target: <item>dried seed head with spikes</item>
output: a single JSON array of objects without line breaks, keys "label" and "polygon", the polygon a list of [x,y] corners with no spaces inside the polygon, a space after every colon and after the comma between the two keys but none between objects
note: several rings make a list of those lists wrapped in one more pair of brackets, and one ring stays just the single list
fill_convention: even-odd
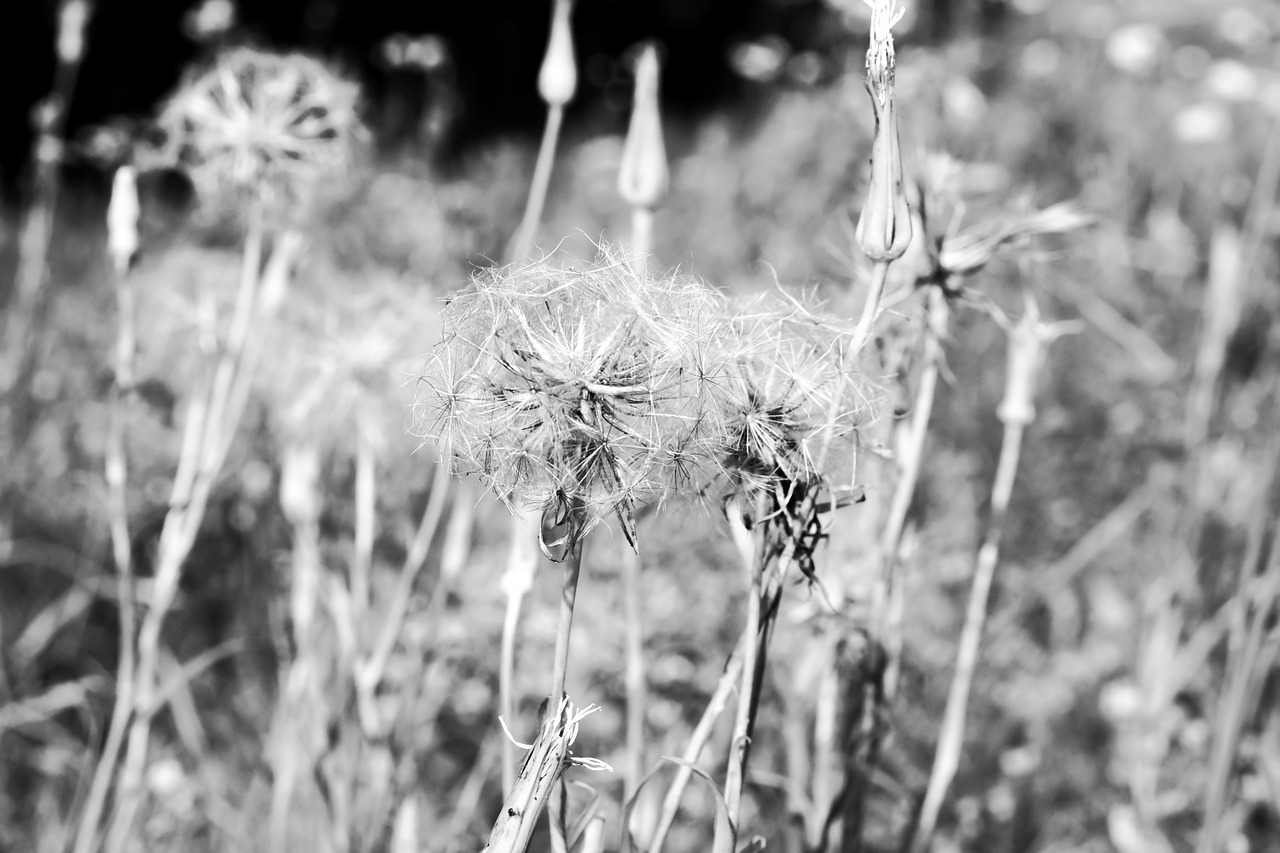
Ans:
[{"label": "dried seed head with spikes", "polygon": [[317,60],[300,55],[281,55],[239,47],[219,55],[211,67],[188,80],[164,108],[158,122],[167,137],[160,156],[187,171],[206,202],[250,195],[264,202],[291,204],[307,198],[322,175],[342,166],[350,157],[353,141],[362,134],[356,115],[357,86],[335,75]]},{"label": "dried seed head with spikes", "polygon": [[733,342],[722,467],[734,490],[770,495],[793,484],[820,487],[833,467],[852,456],[858,428],[870,420],[874,411],[873,386],[864,377],[852,348],[852,330],[845,329],[837,319],[821,316],[795,300],[779,294],[766,294],[738,304],[730,324]]},{"label": "dried seed head with spikes", "polygon": [[633,506],[639,501],[663,497],[681,466],[709,459],[718,421],[702,402],[704,388],[719,376],[714,366],[703,376],[691,367],[697,342],[712,336],[721,315],[719,297],[692,279],[649,277],[605,250],[595,264],[569,271],[544,262],[487,272],[450,300],[443,313],[444,338],[433,353],[414,412],[419,435],[438,439],[446,456],[464,473],[476,473],[504,501],[540,506],[544,513],[544,549],[550,550],[545,531],[562,527],[568,548],[601,519],[615,513],[631,539]]}]

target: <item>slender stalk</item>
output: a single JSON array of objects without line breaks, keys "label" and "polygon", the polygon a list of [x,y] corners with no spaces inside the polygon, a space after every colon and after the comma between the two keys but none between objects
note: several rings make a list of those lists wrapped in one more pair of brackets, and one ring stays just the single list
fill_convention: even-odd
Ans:
[{"label": "slender stalk", "polygon": [[622,556],[623,589],[626,627],[626,657],[625,680],[626,702],[626,757],[624,781],[624,802],[629,802],[637,790],[645,772],[645,726],[647,681],[644,658],[644,603],[640,555],[625,547]]},{"label": "slender stalk", "polygon": [[523,216],[511,243],[510,257],[512,262],[521,263],[527,260],[533,250],[537,229],[541,221],[553,166],[555,153],[563,120],[564,107],[557,104],[550,104],[537,157],[530,191]]},{"label": "slender stalk", "polygon": [[[514,690],[514,674],[518,625],[524,598],[532,586],[538,563],[538,555],[530,520],[524,511],[518,511],[513,515],[507,565],[501,582],[507,600],[501,642],[499,680],[500,702],[503,717],[509,727],[515,724],[517,711]],[[516,748],[509,738],[503,740],[503,791],[509,795],[516,780]]]},{"label": "slender stalk", "polygon": [[716,724],[727,705],[735,686],[740,680],[747,646],[755,643],[755,638],[745,631],[727,662],[716,689],[710,699],[681,756],[683,763],[677,768],[675,776],[664,798],[658,822],[649,849],[651,853],[660,853],[677,815],[682,797],[692,776],[691,766],[697,762],[710,739]]},{"label": "slender stalk", "polygon": [[[247,346],[254,320],[264,243],[264,226],[261,206],[256,204],[250,216],[240,283],[226,347],[220,354],[207,400],[195,400],[189,410],[182,451],[160,540],[152,593],[139,631],[134,708],[119,785],[120,796],[106,847],[110,853],[118,853],[126,847],[143,797],[142,782],[150,733],[150,722],[158,707],[157,696],[161,630],[177,593],[182,567],[195,542],[211,490],[242,413],[250,377],[245,369]],[[300,247],[296,240],[284,239],[277,248],[274,266],[286,270]]]},{"label": "slender stalk", "polygon": [[725,784],[725,800],[733,838],[727,839],[733,848],[740,825],[741,798],[749,750],[754,711],[755,681],[757,673],[757,662],[760,651],[761,600],[763,595],[763,567],[757,558],[752,535],[746,526],[741,509],[736,503],[731,503],[726,514],[729,521],[732,535],[744,568],[748,574],[750,587],[748,596],[742,680],[738,699]]},{"label": "slender stalk", "polygon": [[552,685],[548,714],[555,715],[558,704],[565,695],[569,650],[569,644],[582,559],[582,543],[578,542],[567,554],[564,563],[559,619],[556,641]]},{"label": "slender stalk", "polygon": [[117,761],[133,708],[133,692],[135,673],[136,613],[132,553],[127,494],[128,466],[126,447],[126,427],[134,385],[134,356],[136,348],[135,292],[125,263],[119,264],[115,276],[118,313],[115,355],[115,382],[111,393],[109,430],[106,448],[106,478],[108,486],[108,509],[113,558],[116,565],[120,647],[115,701],[102,755],[97,764],[79,823],[73,849],[75,853],[89,853],[95,841],[111,780],[116,771]]},{"label": "slender stalk", "polygon": [[874,324],[879,313],[879,309],[885,287],[890,261],[874,261],[872,269],[871,288],[863,307],[862,313],[853,334],[850,352],[859,353],[869,340]]},{"label": "slender stalk", "polygon": [[357,621],[362,621],[363,614],[367,613],[371,602],[371,582],[370,578],[376,523],[376,461],[372,443],[368,435],[368,430],[362,428],[357,430],[354,534],[354,549],[351,572],[352,593]]},{"label": "slender stalk", "polygon": [[390,609],[383,622],[382,630],[370,654],[357,669],[357,687],[372,696],[383,676],[387,664],[399,639],[406,615],[414,582],[426,560],[440,522],[449,490],[450,478],[448,466],[442,461],[436,468],[427,504],[398,576],[390,604]]},{"label": "slender stalk", "polygon": [[1005,425],[1001,452],[992,491],[991,517],[979,552],[965,621],[959,647],[956,672],[951,685],[932,771],[911,848],[912,853],[927,853],[941,807],[957,769],[963,742],[968,700],[978,659],[980,642],[986,618],[989,595],[999,556],[999,548],[1016,473],[1024,430],[1021,423],[1010,423]]}]

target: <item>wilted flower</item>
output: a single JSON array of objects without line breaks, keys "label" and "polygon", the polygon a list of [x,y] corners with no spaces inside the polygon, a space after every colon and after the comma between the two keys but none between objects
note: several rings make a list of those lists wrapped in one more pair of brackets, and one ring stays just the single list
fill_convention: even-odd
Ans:
[{"label": "wilted flower", "polygon": [[355,112],[357,86],[334,75],[319,61],[300,55],[280,55],[239,47],[220,55],[211,68],[187,82],[165,107],[158,121],[168,137],[163,154],[189,173],[198,190],[210,200],[230,194],[250,194],[263,201],[294,202],[306,198],[314,188],[318,178],[348,161],[353,139],[361,133]]},{"label": "wilted flower", "polygon": [[905,9],[899,8],[896,0],[863,0],[872,8],[871,41],[866,60],[867,86],[874,108],[876,125],[871,161],[871,175],[867,195],[856,229],[856,239],[863,252],[874,261],[890,261],[901,257],[910,243],[912,230],[910,213],[903,181],[903,171],[894,99],[895,58],[891,28],[905,15]]},{"label": "wilted flower", "polygon": [[636,272],[626,261],[607,255],[581,271],[560,269],[544,262],[488,272],[450,300],[442,314],[444,338],[434,351],[415,410],[419,434],[439,440],[446,457],[463,471],[478,474],[502,501],[542,507],[545,529],[567,525],[569,546],[601,519],[616,513],[630,537],[632,506],[641,499],[661,497],[688,458],[707,458],[698,436],[714,434],[714,418],[701,408],[702,388],[717,380],[713,364],[704,376],[694,365],[698,340],[714,336],[719,300],[712,292],[691,279],[649,277]]}]

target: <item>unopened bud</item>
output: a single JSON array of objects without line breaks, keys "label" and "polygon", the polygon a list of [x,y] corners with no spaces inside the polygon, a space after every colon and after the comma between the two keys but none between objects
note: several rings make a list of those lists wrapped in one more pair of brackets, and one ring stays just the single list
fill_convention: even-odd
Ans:
[{"label": "unopened bud", "polygon": [[867,54],[868,90],[872,100],[876,123],[871,160],[871,175],[866,198],[856,230],[856,239],[863,252],[874,261],[893,261],[904,254],[911,240],[912,223],[904,185],[902,161],[894,99],[894,81],[895,59],[891,28],[903,15],[895,0],[865,0],[873,9],[870,47]]},{"label": "unopened bud", "polygon": [[140,217],[140,206],[137,189],[136,170],[131,166],[126,165],[118,168],[115,173],[107,215],[107,236],[108,250],[117,273],[126,274],[139,246],[138,224]]},{"label": "unopened bud", "polygon": [[650,45],[642,53],[636,67],[634,103],[627,137],[624,146],[618,179],[618,192],[630,206],[652,209],[659,205],[668,188],[669,172],[662,131],[659,103],[659,64],[655,48]]},{"label": "unopened bud", "polygon": [[577,75],[570,24],[571,0],[556,0],[547,50],[539,73],[538,86],[541,97],[550,106],[564,106],[572,99],[576,91]]},{"label": "unopened bud", "polygon": [[60,11],[57,38],[57,52],[59,61],[65,64],[75,64],[81,60],[84,48],[84,35],[90,11],[89,3],[85,0],[66,0]]}]

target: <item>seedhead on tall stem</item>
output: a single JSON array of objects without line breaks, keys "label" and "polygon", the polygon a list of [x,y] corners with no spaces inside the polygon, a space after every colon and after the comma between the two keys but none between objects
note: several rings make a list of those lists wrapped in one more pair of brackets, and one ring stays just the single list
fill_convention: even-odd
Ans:
[{"label": "seedhead on tall stem", "polygon": [[[716,296],[694,281],[639,276],[626,261],[605,255],[600,262],[582,271],[560,270],[545,263],[500,270],[480,276],[468,290],[454,296],[443,311],[444,339],[436,348],[416,413],[422,435],[437,438],[459,471],[477,474],[502,501],[544,510],[544,529],[568,525],[562,545],[570,548],[598,521],[616,513],[630,538],[633,510],[638,501],[663,497],[683,447],[698,440],[709,424],[688,389],[698,381],[685,367],[696,338],[715,322]],[[543,535],[543,548],[551,552],[554,544]]]}]

